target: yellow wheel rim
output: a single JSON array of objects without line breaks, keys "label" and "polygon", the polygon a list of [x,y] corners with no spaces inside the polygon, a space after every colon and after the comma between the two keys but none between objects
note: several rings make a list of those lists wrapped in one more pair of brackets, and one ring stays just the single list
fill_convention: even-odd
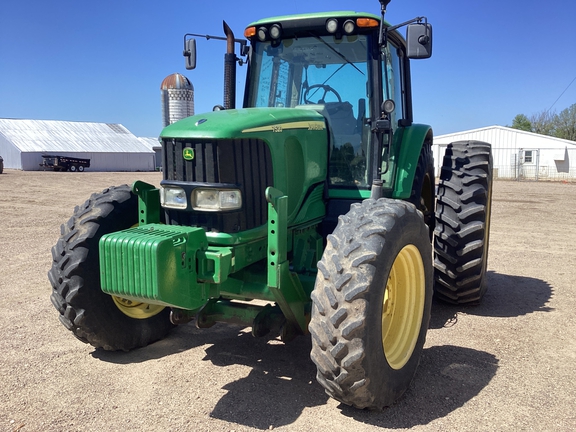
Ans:
[{"label": "yellow wheel rim", "polygon": [[386,359],[391,367],[396,370],[401,369],[411,357],[417,342],[420,330],[425,300],[425,272],[422,258],[417,248],[413,245],[408,245],[403,248],[397,256],[392,266],[386,286],[383,302],[382,317],[382,343]]},{"label": "yellow wheel rim", "polygon": [[[138,319],[147,319],[152,317],[156,315],[162,311],[166,307],[161,305],[155,305],[139,302],[134,301],[117,296],[112,296],[114,302],[120,311],[126,315],[131,318]],[[131,228],[140,225],[137,223],[133,225],[132,224]]]},{"label": "yellow wheel rim", "polygon": [[152,317],[156,315],[162,311],[165,306],[159,305],[154,305],[145,303],[137,302],[131,300],[116,296],[112,296],[114,302],[120,311],[131,318],[138,319],[147,319]]}]

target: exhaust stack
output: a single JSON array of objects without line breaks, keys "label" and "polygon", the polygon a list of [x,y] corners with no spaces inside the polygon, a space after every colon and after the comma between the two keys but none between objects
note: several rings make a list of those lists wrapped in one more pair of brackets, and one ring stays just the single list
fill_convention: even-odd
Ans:
[{"label": "exhaust stack", "polygon": [[226,36],[227,44],[227,50],[224,61],[224,109],[235,109],[236,84],[236,63],[237,59],[234,50],[234,46],[235,40],[233,32],[224,20],[223,22],[224,32]]}]

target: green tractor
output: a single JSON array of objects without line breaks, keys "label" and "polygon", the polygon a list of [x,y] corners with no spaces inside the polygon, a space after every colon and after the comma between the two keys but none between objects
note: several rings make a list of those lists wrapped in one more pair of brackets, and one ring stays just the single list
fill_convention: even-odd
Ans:
[{"label": "green tractor", "polygon": [[[253,22],[245,29],[245,39],[236,39],[226,24],[224,105],[169,125],[162,131],[163,173],[160,189],[142,182],[105,189],[75,209],[52,250],[53,262],[49,277],[53,290],[51,298],[63,324],[80,340],[106,350],[130,350],[163,339],[174,326],[192,321],[201,329],[222,321],[252,328],[253,336],[279,337],[286,342],[299,335],[311,334],[311,357],[317,367],[317,379],[331,397],[358,408],[378,409],[393,404],[408,388],[418,364],[429,321],[433,290],[439,298],[456,303],[476,303],[484,293],[488,242],[492,166],[490,145],[479,142],[455,142],[446,149],[438,187],[435,182],[431,126],[413,123],[409,60],[431,56],[432,28],[423,17],[393,27],[383,20],[388,0],[381,0],[381,14],[335,12],[276,17]],[[235,109],[236,64],[248,66],[243,108]],[[196,65],[195,39],[184,36],[187,69]],[[396,29],[407,26],[406,40]],[[241,58],[234,52],[239,44]]]}]

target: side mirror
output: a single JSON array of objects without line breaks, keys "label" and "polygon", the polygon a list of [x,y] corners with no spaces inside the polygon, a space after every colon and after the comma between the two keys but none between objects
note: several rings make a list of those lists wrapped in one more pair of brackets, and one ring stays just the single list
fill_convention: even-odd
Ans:
[{"label": "side mirror", "polygon": [[432,54],[432,28],[431,24],[425,23],[416,23],[408,25],[406,38],[407,44],[407,57],[411,59],[423,59],[430,58]]},{"label": "side mirror", "polygon": [[185,66],[187,70],[195,69],[196,65],[196,39],[185,39],[185,45],[183,54],[185,58]]}]

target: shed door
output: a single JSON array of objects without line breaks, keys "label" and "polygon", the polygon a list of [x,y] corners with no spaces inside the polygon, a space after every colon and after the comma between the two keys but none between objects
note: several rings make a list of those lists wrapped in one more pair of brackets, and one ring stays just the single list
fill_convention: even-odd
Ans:
[{"label": "shed door", "polygon": [[519,149],[518,158],[518,176],[519,180],[533,180],[537,181],[539,174],[539,149]]}]

